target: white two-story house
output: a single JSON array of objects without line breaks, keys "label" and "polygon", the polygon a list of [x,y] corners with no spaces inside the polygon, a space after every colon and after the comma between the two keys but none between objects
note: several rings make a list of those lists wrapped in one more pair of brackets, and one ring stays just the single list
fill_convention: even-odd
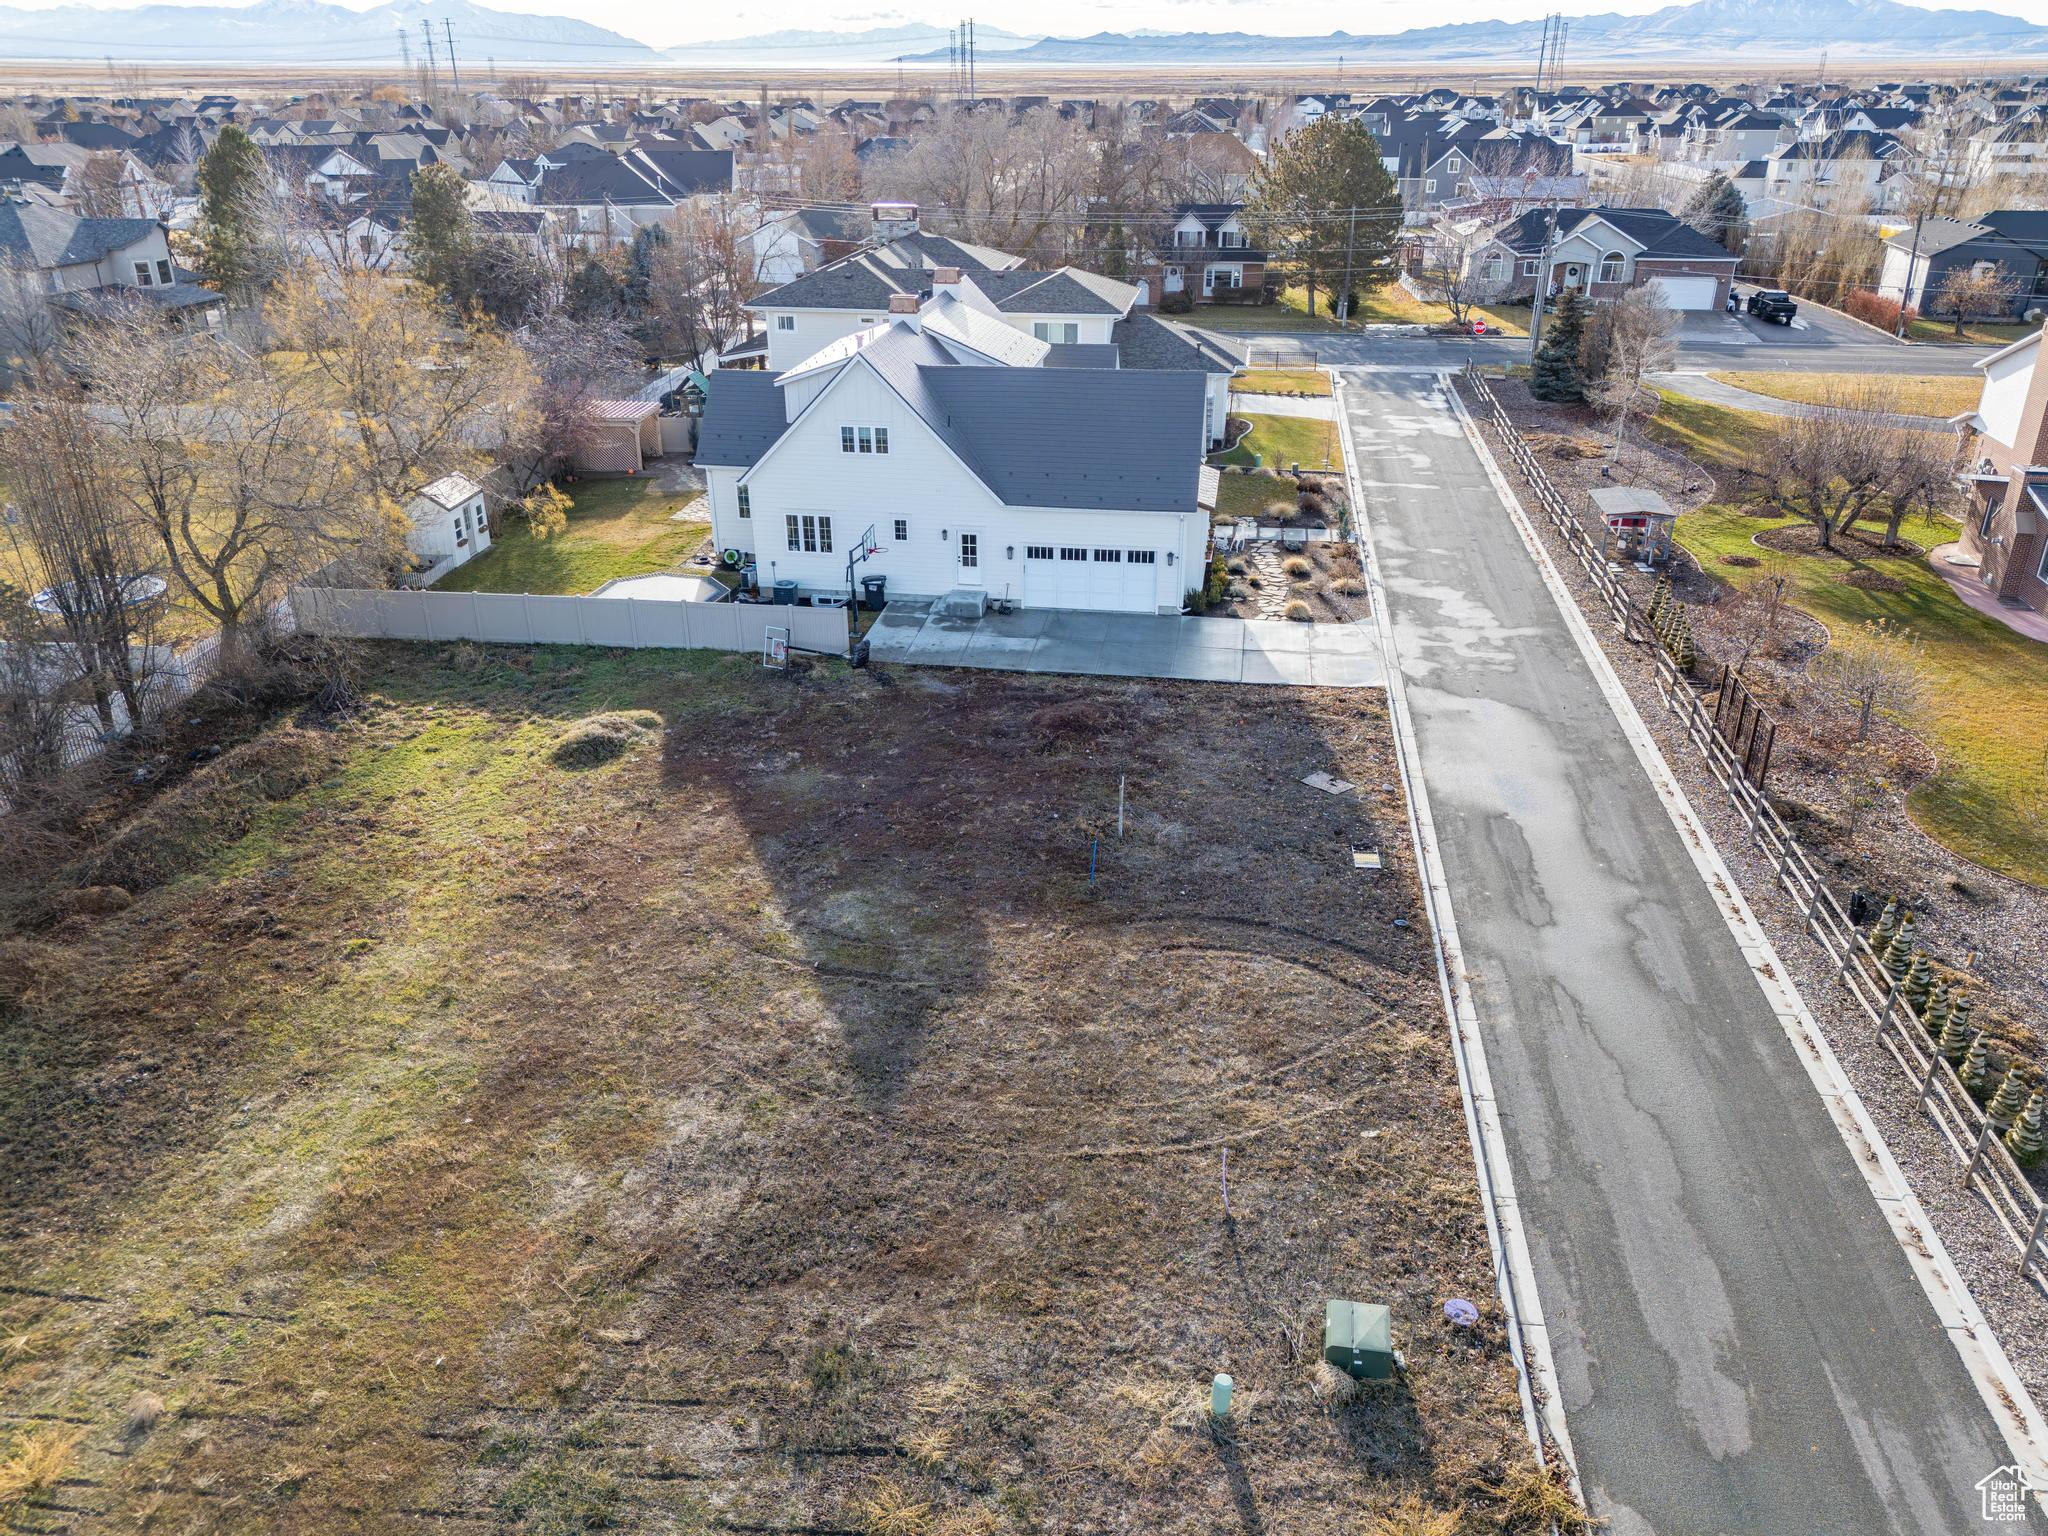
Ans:
[{"label": "white two-story house", "polygon": [[[1210,524],[1201,496],[1205,384],[1200,372],[1058,365],[1056,349],[948,291],[926,305],[907,293],[879,321],[780,371],[722,370],[711,375],[698,447],[718,547],[748,553],[764,590],[792,581],[803,596],[848,594],[849,575],[887,577],[889,597],[1007,599],[1028,606],[1147,613],[1179,613],[1187,592],[1205,581]],[[850,574],[848,556],[871,539],[875,553]]]},{"label": "white two-story house", "polygon": [[56,305],[72,311],[86,311],[109,300],[142,299],[184,321],[213,324],[223,303],[221,294],[184,279],[175,266],[163,223],[147,218],[82,218],[66,210],[25,203],[0,202],[0,253],[38,272]]}]

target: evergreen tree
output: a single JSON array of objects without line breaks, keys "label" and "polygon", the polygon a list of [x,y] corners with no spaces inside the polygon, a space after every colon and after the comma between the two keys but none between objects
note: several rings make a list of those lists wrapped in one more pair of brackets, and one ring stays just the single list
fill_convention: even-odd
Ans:
[{"label": "evergreen tree", "polygon": [[1881,957],[1897,929],[1900,919],[1899,901],[1892,897],[1887,902],[1878,920],[1868,935],[1868,941],[1872,949]]},{"label": "evergreen tree", "polygon": [[1917,1015],[1923,1011],[1931,994],[1932,973],[1924,954],[1914,953],[1911,958],[1901,988],[1903,999]]},{"label": "evergreen tree", "polygon": [[475,227],[463,178],[445,163],[424,166],[411,177],[411,207],[404,240],[414,273],[424,281],[448,294],[460,286],[475,237]]},{"label": "evergreen tree", "polygon": [[1950,1010],[1950,1002],[1947,981],[1942,978],[1935,978],[1925,1005],[1920,1010],[1921,1021],[1931,1036],[1938,1037],[1947,1023]]},{"label": "evergreen tree", "polygon": [[1716,171],[1699,187],[1680,215],[1682,222],[1730,251],[1739,253],[1743,243],[1742,235],[1747,213],[1747,205],[1742,193],[1724,173]]},{"label": "evergreen tree", "polygon": [[200,271],[211,286],[237,299],[246,298],[256,286],[263,266],[260,253],[264,237],[262,211],[265,165],[261,151],[244,129],[232,124],[225,126],[198,165]]},{"label": "evergreen tree", "polygon": [[1585,403],[1586,385],[1579,359],[1586,323],[1585,309],[1574,290],[1566,289],[1558,298],[1547,319],[1532,365],[1529,390],[1537,399],[1561,403]]},{"label": "evergreen tree", "polygon": [[1990,1088],[1993,1072],[1985,1039],[1981,1031],[1974,1037],[1966,1054],[1964,1064],[1959,1075],[1963,1085],[1972,1095],[1981,1099]]},{"label": "evergreen tree", "polygon": [[1944,1022],[1936,1045],[1942,1057],[1953,1065],[1963,1062],[1970,1046],[1972,1033],[1968,1026],[1968,1010],[1960,1006],[1951,1010]]},{"label": "evergreen tree", "polygon": [[1354,287],[1368,290],[1395,276],[1395,246],[1402,227],[1402,204],[1375,137],[1361,122],[1330,114],[1287,135],[1257,173],[1245,211],[1248,220],[1265,243],[1271,264],[1307,287],[1309,313],[1316,314],[1316,293],[1341,291],[1347,275]]},{"label": "evergreen tree", "polygon": [[2045,1112],[2043,1095],[2037,1091],[2029,1099],[2025,1107],[2002,1140],[2016,1161],[2025,1166],[2038,1162],[2048,1147],[2048,1127],[2044,1127]]},{"label": "evergreen tree", "polygon": [[2028,1086],[2022,1078],[2017,1063],[2012,1063],[2008,1068],[1996,1091],[1986,1106],[1986,1115],[1992,1124],[2002,1130],[2010,1128],[2026,1103],[2028,1095]]}]

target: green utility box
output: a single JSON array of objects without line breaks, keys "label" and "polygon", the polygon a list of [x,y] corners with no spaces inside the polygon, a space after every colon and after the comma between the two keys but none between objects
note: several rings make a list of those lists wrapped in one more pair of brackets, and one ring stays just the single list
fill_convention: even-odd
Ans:
[{"label": "green utility box", "polygon": [[1333,1299],[1327,1302],[1323,1351],[1324,1361],[1358,1380],[1381,1381],[1394,1378],[1398,1361],[1392,1343],[1390,1310],[1382,1305]]}]

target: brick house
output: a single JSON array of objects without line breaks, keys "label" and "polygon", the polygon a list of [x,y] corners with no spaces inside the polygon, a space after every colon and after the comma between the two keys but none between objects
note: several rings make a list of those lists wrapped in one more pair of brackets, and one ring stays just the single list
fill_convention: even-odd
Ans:
[{"label": "brick house", "polygon": [[2036,331],[1976,364],[1985,378],[1978,408],[1962,420],[1977,432],[1970,481],[1975,496],[1962,528],[1963,563],[1976,560],[1979,579],[2000,602],[2048,614],[2048,371],[2038,367],[2042,332]]},{"label": "brick house", "polygon": [[1547,294],[1554,296],[1569,287],[1594,300],[1609,299],[1654,280],[1660,283],[1673,310],[1713,311],[1724,307],[1740,258],[1664,210],[1644,208],[1561,208],[1530,210],[1503,226],[1469,258],[1488,289],[1525,301],[1534,295],[1548,246]]}]

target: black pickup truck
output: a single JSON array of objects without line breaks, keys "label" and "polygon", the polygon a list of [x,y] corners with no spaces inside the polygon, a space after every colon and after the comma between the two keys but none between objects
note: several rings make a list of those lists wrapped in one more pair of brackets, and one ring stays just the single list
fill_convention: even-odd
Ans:
[{"label": "black pickup truck", "polygon": [[1752,317],[1789,326],[1797,312],[1797,304],[1787,292],[1780,290],[1756,290],[1749,295],[1746,306],[1747,312]]}]

